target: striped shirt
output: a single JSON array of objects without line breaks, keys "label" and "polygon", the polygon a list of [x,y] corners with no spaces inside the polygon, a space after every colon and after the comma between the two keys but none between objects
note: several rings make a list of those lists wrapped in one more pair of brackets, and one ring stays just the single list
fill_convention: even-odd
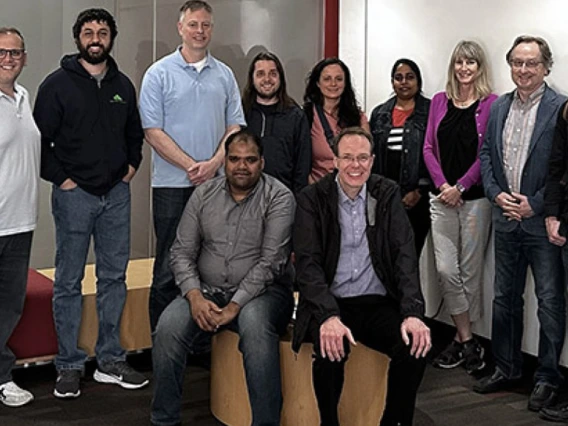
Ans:
[{"label": "striped shirt", "polygon": [[389,135],[387,139],[387,149],[395,151],[402,151],[403,132],[404,128],[402,127],[393,127],[390,131]]},{"label": "striped shirt", "polygon": [[522,175],[523,169],[526,162],[531,140],[535,125],[539,105],[545,90],[544,82],[536,91],[530,94],[526,102],[522,101],[516,91],[511,105],[503,131],[503,162],[505,174],[508,182],[510,191],[520,192]]}]

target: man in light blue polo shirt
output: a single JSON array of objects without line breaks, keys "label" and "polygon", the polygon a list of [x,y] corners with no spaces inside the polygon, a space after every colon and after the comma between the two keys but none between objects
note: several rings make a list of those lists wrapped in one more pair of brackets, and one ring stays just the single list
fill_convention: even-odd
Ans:
[{"label": "man in light blue polo shirt", "polygon": [[182,39],[182,44],[176,51],[153,64],[145,74],[142,84],[140,99],[140,110],[146,139],[153,149],[153,172],[152,176],[154,229],[156,234],[156,252],[149,306],[151,327],[153,332],[163,309],[180,293],[168,264],[170,248],[175,238],[176,230],[184,208],[195,187],[215,176],[224,161],[224,141],[228,135],[240,129],[245,123],[238,86],[230,68],[210,55],[207,48],[211,40],[213,25],[212,7],[204,1],[190,0],[181,5],[178,31]]}]

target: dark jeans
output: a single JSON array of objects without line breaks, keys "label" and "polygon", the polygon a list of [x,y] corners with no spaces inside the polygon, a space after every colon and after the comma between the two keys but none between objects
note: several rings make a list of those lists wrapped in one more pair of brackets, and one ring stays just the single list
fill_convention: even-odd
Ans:
[{"label": "dark jeans", "polygon": [[15,356],[6,344],[18,322],[22,313],[26,292],[29,262],[33,232],[21,233],[0,237],[0,384],[10,381],[12,368],[15,361]]},{"label": "dark jeans", "polygon": [[[252,426],[279,426],[282,401],[280,369],[279,336],[284,332],[292,314],[293,302],[291,289],[280,285],[269,285],[264,293],[247,303],[241,310],[236,319],[221,329],[228,328],[239,333],[239,349],[243,355],[245,373],[252,413]],[[209,346],[212,333],[201,330],[192,318],[189,300],[179,296],[163,312],[153,337],[153,347],[154,395],[152,403],[151,422],[156,425],[177,425],[180,421],[180,415],[185,366],[188,353],[197,353],[201,348]],[[204,294],[204,296],[222,307],[229,303],[232,295],[224,293]]]},{"label": "dark jeans", "polygon": [[180,294],[169,266],[170,254],[170,249],[175,239],[177,228],[185,207],[195,187],[188,188],[153,188],[152,193],[153,219],[156,238],[156,248],[152,282],[149,300],[149,311],[151,330],[155,330],[160,316],[166,307]]},{"label": "dark jeans", "polygon": [[130,188],[128,183],[118,182],[105,196],[96,196],[86,192],[79,187],[69,190],[63,190],[54,185],[52,193],[52,208],[56,232],[56,249],[53,310],[58,340],[58,354],[55,361],[56,369],[83,369],[87,356],[85,352],[78,347],[79,330],[82,316],[82,282],[90,242],[93,238],[96,261],[97,291],[96,304],[99,323],[95,352],[99,365],[125,359],[125,352],[120,343],[120,323],[126,298],[126,270],[130,254]]},{"label": "dark jeans", "polygon": [[[416,395],[423,376],[426,363],[424,358],[416,359],[410,355],[409,348],[402,340],[400,329],[402,320],[398,305],[390,298],[379,296],[363,296],[337,300],[339,305],[341,320],[351,331],[356,340],[373,349],[385,354],[391,358],[388,377],[386,406],[380,426],[412,426]],[[310,333],[314,343],[313,382],[321,418],[321,426],[339,426],[338,407],[344,381],[344,367],[347,356],[341,362],[333,362],[326,358],[322,358],[319,343],[319,327],[313,322]],[[345,338],[344,345],[348,354],[349,345]]]},{"label": "dark jeans", "polygon": [[535,373],[535,383],[543,382],[558,387],[563,380],[558,364],[564,341],[565,329],[565,293],[560,248],[550,243],[547,238],[528,234],[519,227],[514,232],[503,232],[495,231],[495,292],[493,304],[492,347],[497,369],[507,378],[519,378],[522,373],[522,359],[521,348],[523,329],[523,316],[524,302],[523,295],[525,288],[527,269],[530,264],[533,275],[538,305],[537,314],[540,326],[539,332],[538,367]]}]

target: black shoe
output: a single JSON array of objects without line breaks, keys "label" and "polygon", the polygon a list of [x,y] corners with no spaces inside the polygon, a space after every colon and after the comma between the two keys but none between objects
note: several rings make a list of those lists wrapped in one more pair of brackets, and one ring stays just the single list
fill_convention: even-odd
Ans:
[{"label": "black shoe", "polygon": [[118,361],[114,362],[99,365],[93,376],[96,382],[103,383],[116,384],[126,389],[138,389],[147,385],[150,381],[144,376],[135,370],[125,361]]},{"label": "black shoe", "polygon": [[533,389],[528,402],[528,409],[531,411],[537,412],[542,409],[552,407],[556,404],[558,395],[556,388],[549,384],[545,383],[537,383]]},{"label": "black shoe", "polygon": [[463,345],[463,356],[465,360],[465,368],[468,374],[473,374],[485,368],[484,355],[484,349],[475,338],[473,338],[461,344]]},{"label": "black shoe", "polygon": [[463,345],[455,340],[454,340],[432,361],[432,365],[438,368],[449,369],[454,368],[462,364],[465,360],[463,354]]},{"label": "black shoe", "polygon": [[63,369],[58,371],[58,375],[55,386],[54,391],[54,395],[59,398],[76,398],[80,396],[80,379],[82,374],[82,370],[68,369]]},{"label": "black shoe", "polygon": [[560,422],[568,422],[568,402],[566,402],[553,407],[542,408],[539,413],[539,416],[543,419],[551,421]]},{"label": "black shoe", "polygon": [[473,390],[477,393],[483,394],[497,392],[505,389],[510,387],[518,382],[518,379],[509,379],[504,376],[497,370],[490,376],[487,376],[478,381],[478,383],[473,386]]}]

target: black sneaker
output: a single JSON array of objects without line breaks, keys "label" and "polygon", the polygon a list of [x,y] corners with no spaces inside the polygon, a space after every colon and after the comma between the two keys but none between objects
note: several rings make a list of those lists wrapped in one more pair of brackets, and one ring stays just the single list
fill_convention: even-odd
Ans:
[{"label": "black sneaker", "polygon": [[55,386],[54,392],[54,396],[61,398],[76,398],[80,396],[80,379],[82,374],[81,370],[71,369],[64,369],[58,371],[58,375]]},{"label": "black sneaker", "polygon": [[454,368],[462,364],[465,360],[463,353],[463,345],[455,340],[451,340],[453,341],[433,360],[432,364],[436,367],[445,369],[449,369]]},{"label": "black sneaker", "polygon": [[465,368],[468,374],[473,374],[483,369],[486,365],[484,361],[484,349],[475,338],[473,338],[461,344],[463,345],[463,356],[465,360]]},{"label": "black sneaker", "polygon": [[149,382],[149,380],[141,374],[133,369],[126,361],[115,361],[117,362],[107,363],[98,367],[94,374],[94,379],[98,382],[103,383],[116,384],[126,389],[138,389],[146,386]]}]

